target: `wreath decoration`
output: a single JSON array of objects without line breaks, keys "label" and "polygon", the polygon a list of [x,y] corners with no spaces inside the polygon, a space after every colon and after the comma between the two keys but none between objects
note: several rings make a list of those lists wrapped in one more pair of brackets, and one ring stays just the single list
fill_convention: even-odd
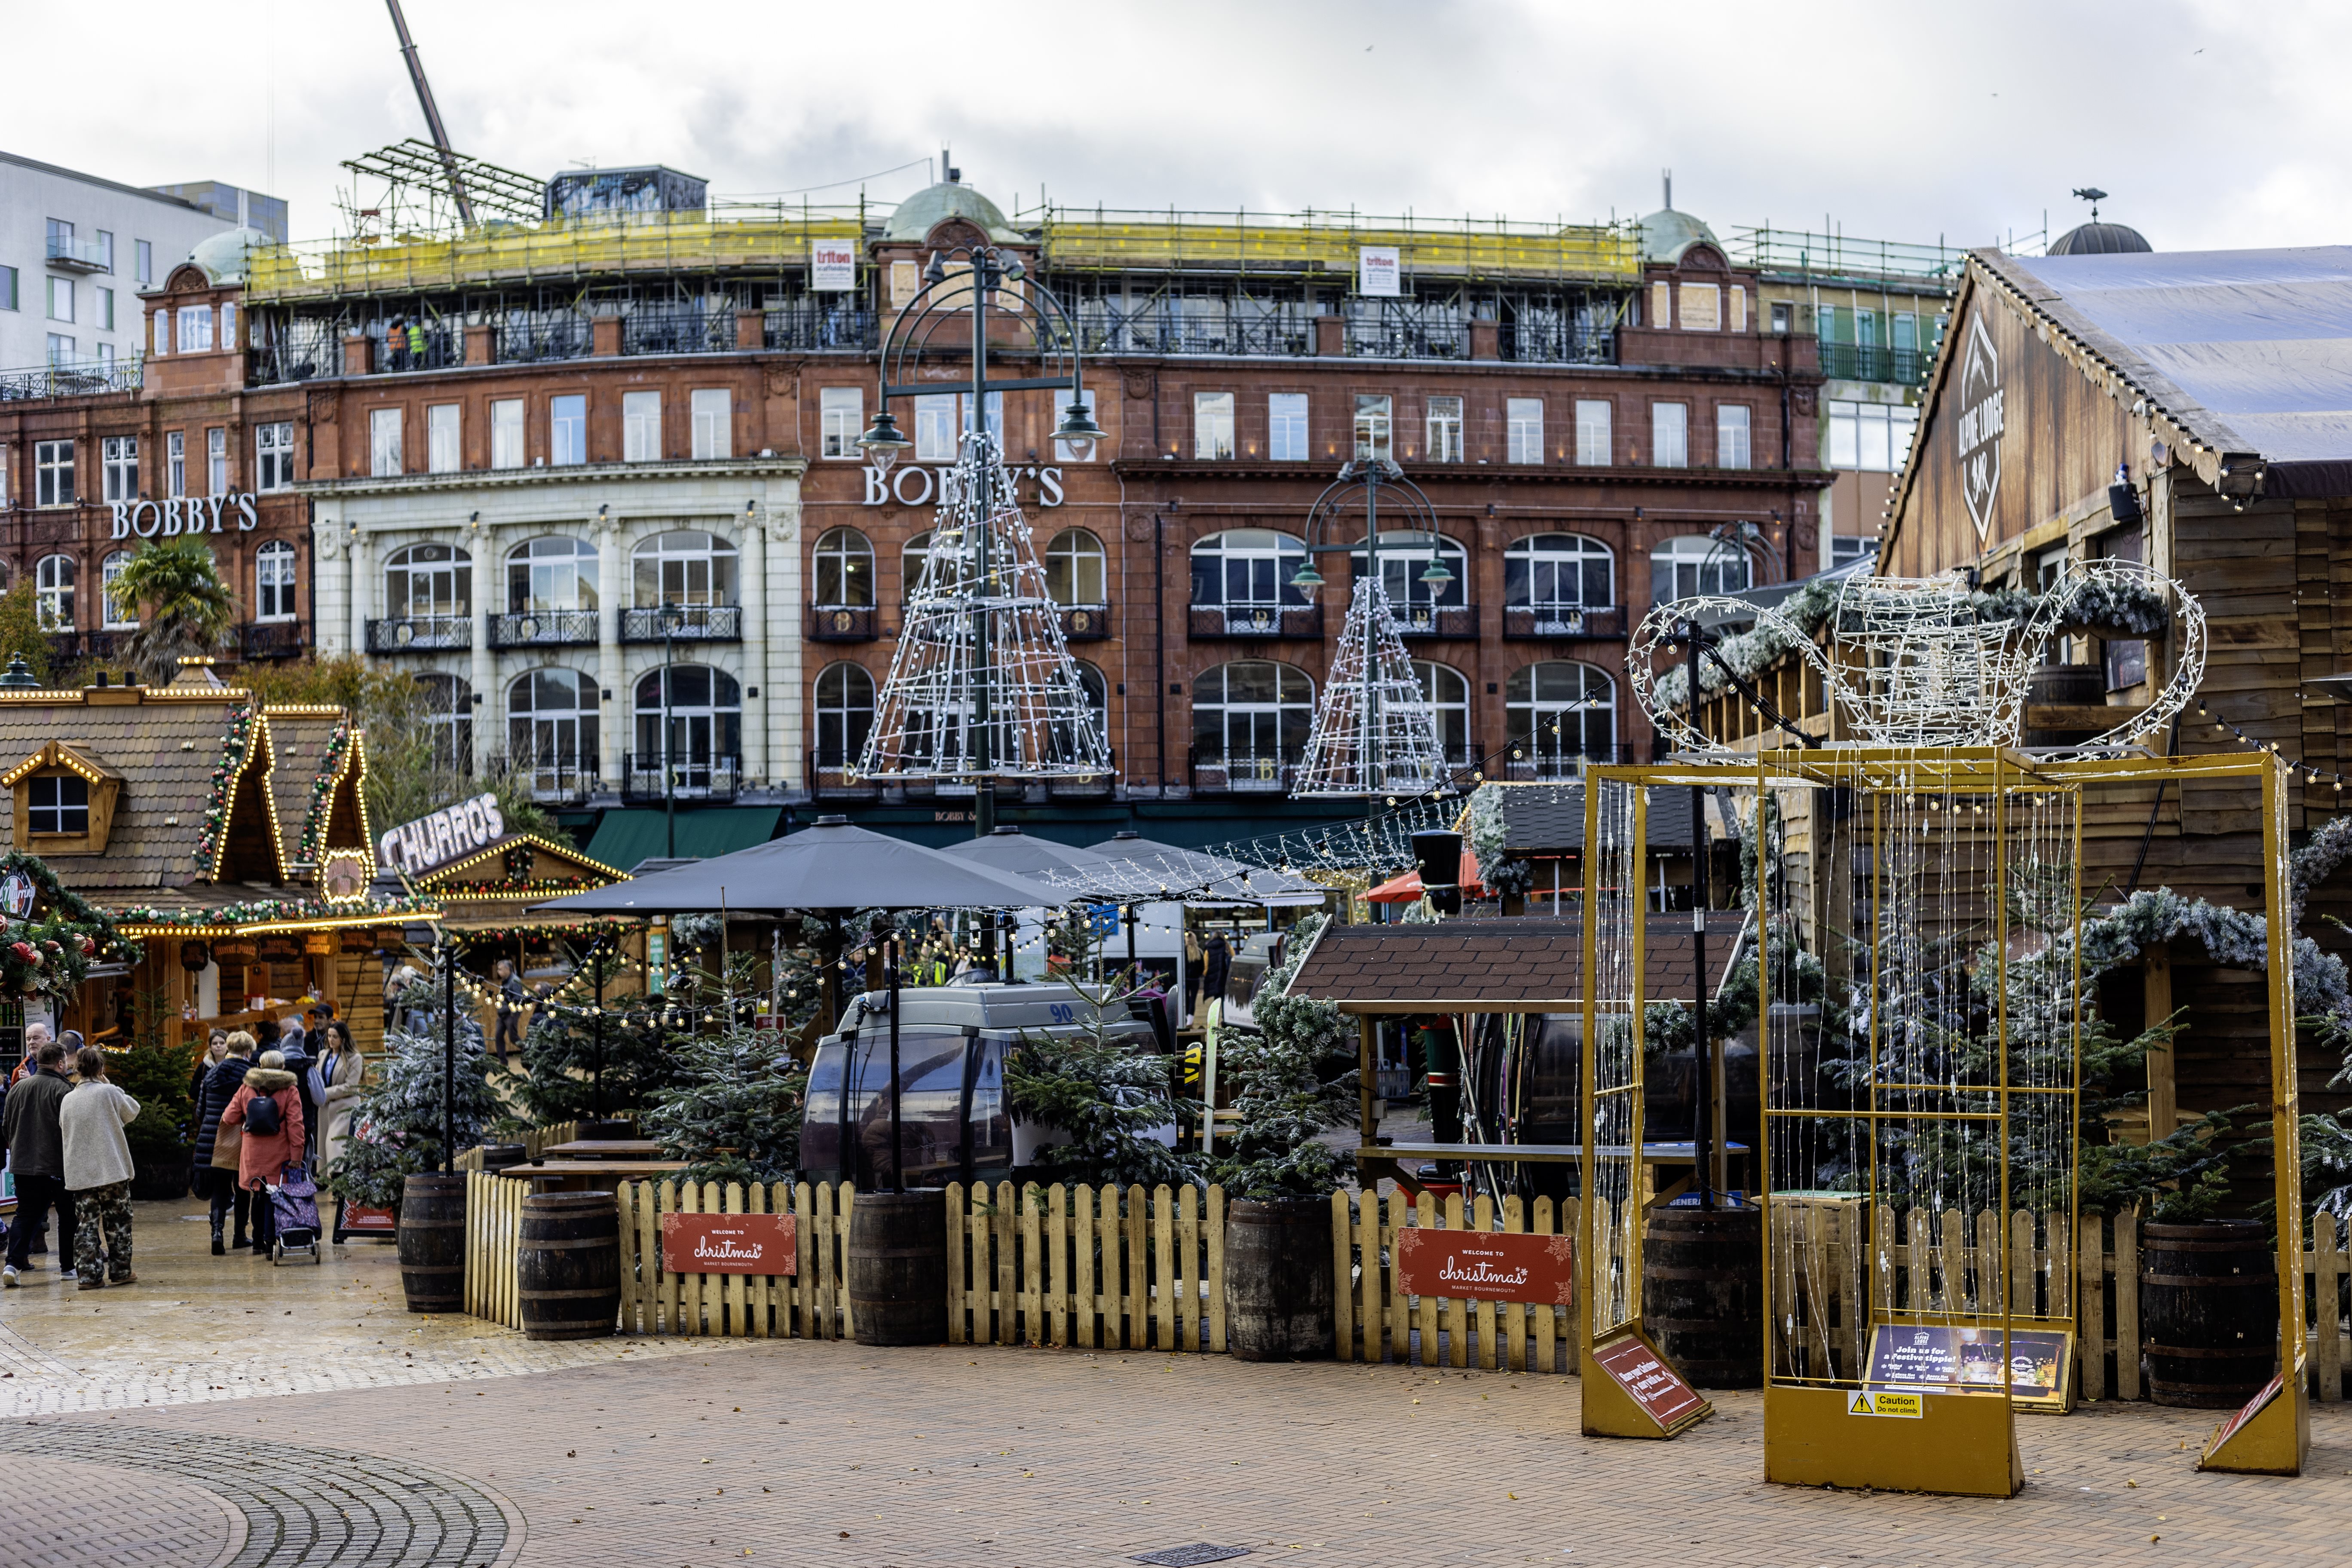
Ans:
[{"label": "wreath decoration", "polygon": [[101,958],[119,958],[135,964],[144,952],[139,942],[121,937],[110,917],[63,886],[43,860],[13,851],[0,858],[0,877],[21,873],[34,883],[47,911],[24,921],[0,920],[0,997],[21,1002],[45,996],[62,1001],[73,997],[86,978],[91,963]]}]

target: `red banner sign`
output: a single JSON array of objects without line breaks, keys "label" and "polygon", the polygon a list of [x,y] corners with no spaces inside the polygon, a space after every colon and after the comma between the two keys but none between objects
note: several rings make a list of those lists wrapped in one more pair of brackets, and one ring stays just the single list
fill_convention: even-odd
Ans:
[{"label": "red banner sign", "polygon": [[662,1266],[668,1272],[789,1276],[796,1275],[796,1216],[790,1215],[734,1215],[667,1213],[661,1215]]},{"label": "red banner sign", "polygon": [[1412,1227],[1395,1233],[1395,1267],[1400,1286],[1406,1294],[1453,1300],[1483,1300],[1526,1303],[1572,1305],[1574,1297],[1573,1239],[1570,1236],[1518,1235]]},{"label": "red banner sign", "polygon": [[1631,1335],[1595,1349],[1592,1357],[1601,1369],[1662,1427],[1667,1430],[1701,1410],[1705,1402],[1638,1336]]}]

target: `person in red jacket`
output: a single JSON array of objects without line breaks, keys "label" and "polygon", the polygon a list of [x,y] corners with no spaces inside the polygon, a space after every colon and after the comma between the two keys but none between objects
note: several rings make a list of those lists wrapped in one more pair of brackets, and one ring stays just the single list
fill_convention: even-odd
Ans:
[{"label": "person in red jacket", "polygon": [[[264,1051],[219,1119],[223,1124],[243,1126],[236,1184],[256,1193],[280,1181],[285,1167],[300,1163],[307,1142],[302,1104],[294,1073],[285,1069],[282,1052]],[[276,1234],[267,1198],[257,1197],[252,1205],[255,1251],[266,1254]],[[267,1101],[275,1110],[256,1116],[256,1101]],[[257,1131],[256,1122],[275,1123],[268,1131]]]}]

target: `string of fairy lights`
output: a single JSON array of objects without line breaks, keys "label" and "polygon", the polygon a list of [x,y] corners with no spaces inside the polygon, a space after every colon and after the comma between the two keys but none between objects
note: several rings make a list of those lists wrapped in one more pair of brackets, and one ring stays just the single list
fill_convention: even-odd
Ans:
[{"label": "string of fairy lights", "polygon": [[2200,700],[2196,711],[2200,721],[2210,721],[2217,732],[2227,733],[2242,743],[2260,751],[2265,751],[2285,761],[2291,772],[2304,772],[2312,784],[2329,782],[2336,795],[2335,809],[2341,811],[2344,806],[2342,796],[2349,774],[2320,768],[2285,757],[2280,742],[2262,740],[2246,732],[2242,728],[2209,711],[2207,705]]}]

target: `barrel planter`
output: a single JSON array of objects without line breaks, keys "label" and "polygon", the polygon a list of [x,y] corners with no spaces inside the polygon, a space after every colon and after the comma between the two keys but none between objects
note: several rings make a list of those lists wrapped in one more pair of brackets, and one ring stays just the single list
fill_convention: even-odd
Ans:
[{"label": "barrel planter", "polygon": [[1292,1361],[1324,1357],[1333,1352],[1334,1309],[1332,1205],[1323,1198],[1236,1200],[1228,1208],[1225,1256],[1225,1285],[1228,1352],[1245,1361]]},{"label": "barrel planter", "polygon": [[481,1149],[481,1168],[487,1172],[495,1172],[526,1163],[530,1157],[526,1146],[517,1143],[484,1144]]},{"label": "barrel planter", "polygon": [[531,1340],[572,1340],[611,1336],[614,1332],[620,1300],[619,1229],[616,1200],[610,1192],[539,1194],[522,1199],[518,1255],[519,1303],[523,1333]]},{"label": "barrel planter", "polygon": [[942,1189],[914,1189],[901,1194],[857,1192],[852,1205],[847,1265],[847,1285],[855,1341],[877,1347],[942,1343],[947,1336],[945,1194]]},{"label": "barrel planter", "polygon": [[463,1310],[467,1205],[465,1173],[410,1174],[404,1178],[398,1224],[397,1248],[407,1310],[413,1312],[457,1312]]},{"label": "barrel planter", "polygon": [[2273,1240],[2267,1227],[2252,1221],[2225,1220],[2178,1225],[2149,1223],[2141,1231],[2140,1313],[2150,1398],[2158,1405],[2199,1408],[2241,1407],[2267,1384],[2278,1362],[2279,1290]]},{"label": "barrel planter", "polygon": [[1704,1209],[1695,1205],[1672,1204],[1651,1210],[1644,1231],[1643,1263],[1643,1321],[1669,1362],[1696,1387],[1755,1388],[1763,1383],[1762,1259],[1761,1210],[1748,1205]]}]

